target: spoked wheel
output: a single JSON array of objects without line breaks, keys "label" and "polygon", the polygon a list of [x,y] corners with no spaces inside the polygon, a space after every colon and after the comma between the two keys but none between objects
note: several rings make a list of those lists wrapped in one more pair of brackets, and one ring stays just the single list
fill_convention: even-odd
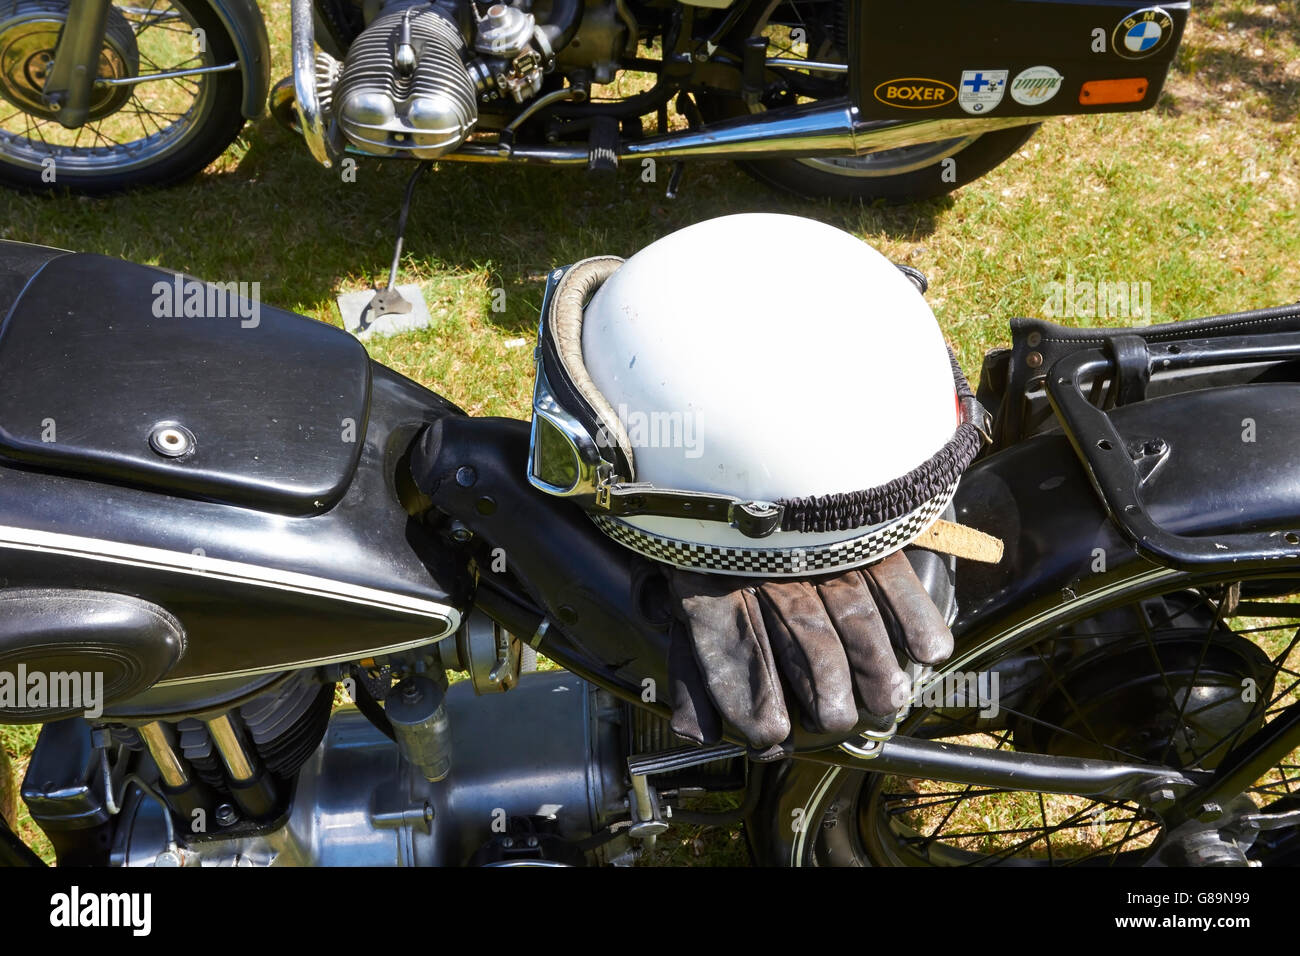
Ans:
[{"label": "spoked wheel", "polygon": [[[738,165],[766,184],[806,197],[906,202],[942,195],[980,177],[1013,155],[1034,133],[1036,124],[890,149],[858,157],[749,161]],[[793,60],[820,65],[847,64],[847,0],[766,0],[740,21],[730,41],[735,53],[746,38],[762,36],[768,39],[768,59],[786,61],[786,65],[768,68],[769,85],[759,104],[749,108],[737,98],[701,97],[700,107],[707,119],[716,120],[843,96],[848,94],[848,72],[788,64]]]},{"label": "spoked wheel", "polygon": [[[202,0],[147,0],[111,5],[86,122],[71,130],[60,124],[58,107],[43,95],[70,7],[66,0],[18,0],[0,7],[0,183],[12,187],[41,190],[65,189],[92,194],[173,182],[200,171],[227,147],[242,127],[241,101],[242,85],[234,45],[217,15]],[[219,72],[186,72],[223,67]]]},{"label": "spoked wheel", "polygon": [[[968,657],[940,674],[900,727],[900,734],[999,750],[1100,759],[1191,771],[1213,771],[1229,752],[1263,730],[1300,696],[1300,577],[1259,581],[1188,581],[1178,584],[1131,593],[1086,617],[1039,627]],[[1226,838],[1206,840],[1165,822],[1159,795],[1122,800],[972,786],[833,768],[807,769],[791,796],[814,825],[796,842],[789,862],[807,865],[978,866],[1139,866],[1158,854],[1163,862],[1206,864],[1239,860],[1238,848],[1254,861],[1275,862],[1295,852],[1298,824],[1279,816],[1300,808],[1300,750],[1294,750],[1228,801],[1213,828]],[[1240,841],[1240,832],[1262,820],[1260,839]]]}]

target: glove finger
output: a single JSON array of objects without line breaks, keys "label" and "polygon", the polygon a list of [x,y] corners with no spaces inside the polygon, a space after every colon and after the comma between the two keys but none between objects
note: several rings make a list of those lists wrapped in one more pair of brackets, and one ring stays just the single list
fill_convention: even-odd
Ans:
[{"label": "glove finger", "polygon": [[812,730],[819,733],[848,732],[858,723],[848,659],[838,634],[813,586],[807,581],[767,581],[757,590],[770,645],[781,672]]},{"label": "glove finger", "polygon": [[791,728],[780,680],[766,635],[755,591],[731,579],[675,571],[672,584],[689,623],[691,642],[696,660],[708,686],[711,697],[723,720],[735,727],[752,746],[763,748],[784,741]]},{"label": "glove finger", "polygon": [[672,709],[671,727],[676,734],[701,745],[717,743],[722,737],[721,723],[695,659],[686,625],[675,621],[671,624],[668,669]]},{"label": "glove finger", "polygon": [[849,572],[825,579],[817,584],[817,592],[839,634],[852,674],[853,685],[862,706],[872,714],[884,716],[893,713],[906,702],[908,694],[907,678],[901,669],[884,623],[861,573]]},{"label": "glove finger", "polygon": [[942,615],[917,577],[910,562],[899,550],[882,561],[863,569],[874,598],[889,631],[899,648],[919,664],[938,664],[948,659],[954,648],[953,636]]}]

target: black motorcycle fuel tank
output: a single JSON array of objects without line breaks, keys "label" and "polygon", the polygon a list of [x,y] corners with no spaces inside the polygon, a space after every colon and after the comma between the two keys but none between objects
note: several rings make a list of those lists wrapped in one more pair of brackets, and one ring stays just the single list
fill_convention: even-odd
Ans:
[{"label": "black motorcycle fuel tank", "polygon": [[166,610],[184,631],[184,651],[158,686],[218,679],[243,680],[317,662],[348,660],[423,643],[455,632],[464,602],[463,576],[404,509],[395,477],[413,436],[430,421],[462,413],[444,399],[369,360],[359,342],[337,329],[257,302],[234,286],[215,285],[110,258],[0,242],[0,560],[0,591],[57,588],[127,595]]}]

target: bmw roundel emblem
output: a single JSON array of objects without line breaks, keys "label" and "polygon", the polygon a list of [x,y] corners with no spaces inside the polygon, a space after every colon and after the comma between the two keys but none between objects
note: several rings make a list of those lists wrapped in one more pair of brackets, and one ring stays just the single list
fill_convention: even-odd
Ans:
[{"label": "bmw roundel emblem", "polygon": [[1121,56],[1130,59],[1140,59],[1156,54],[1168,44],[1174,32],[1173,18],[1165,11],[1157,6],[1139,10],[1127,16],[1117,25],[1112,34],[1112,49]]}]

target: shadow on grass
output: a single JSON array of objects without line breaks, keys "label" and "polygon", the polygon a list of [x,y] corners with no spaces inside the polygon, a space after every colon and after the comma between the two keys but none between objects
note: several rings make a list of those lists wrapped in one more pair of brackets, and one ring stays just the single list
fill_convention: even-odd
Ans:
[{"label": "shadow on grass", "polygon": [[[1192,96],[1186,104],[1176,103],[1167,109],[1175,115],[1197,109],[1204,100],[1221,98],[1220,87],[1226,83],[1238,84],[1260,96],[1266,102],[1267,116],[1275,123],[1292,123],[1300,112],[1300,81],[1287,73],[1300,41],[1300,13],[1295,6],[1278,5],[1274,16],[1249,10],[1216,11],[1205,22],[1204,29],[1214,32],[1213,38],[1197,36],[1184,41],[1176,57],[1176,70],[1200,84],[1202,96]],[[1259,56],[1247,51],[1262,50]],[[1233,25],[1230,31],[1225,28],[1228,21]],[[1225,37],[1230,45],[1222,45]]]},{"label": "shadow on grass", "polygon": [[[66,196],[0,196],[0,221],[8,224],[7,237],[143,261],[215,281],[261,281],[263,300],[285,307],[310,308],[324,305],[342,285],[383,282],[390,262],[401,195],[413,163],[359,159],[350,181],[313,163],[301,141],[266,117],[246,128],[228,168],[175,187],[95,200]],[[530,168],[442,163],[427,175],[416,190],[403,254],[403,277],[473,273],[487,276],[487,289],[506,289],[507,311],[491,316],[500,328],[528,333],[534,326],[546,272],[553,266],[597,254],[629,255],[659,237],[698,221],[735,212],[775,212],[812,217],[854,231],[918,240],[932,235],[951,199],[893,208],[805,200],[773,192],[724,162],[689,165],[677,200],[664,198],[668,164],[659,163],[654,182],[645,182],[639,167],[599,176],[580,168]]]}]

